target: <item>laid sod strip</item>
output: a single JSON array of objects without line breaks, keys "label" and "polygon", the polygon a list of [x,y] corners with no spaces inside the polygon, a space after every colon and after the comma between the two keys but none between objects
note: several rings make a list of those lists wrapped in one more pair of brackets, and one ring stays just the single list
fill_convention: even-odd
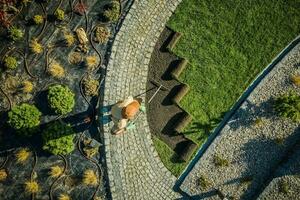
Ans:
[{"label": "laid sod strip", "polygon": [[186,145],[185,143],[185,147],[180,154],[181,161],[182,160],[186,162],[188,162],[191,158],[193,154],[197,148],[198,147],[197,144],[196,145],[193,141],[189,140],[187,143]]},{"label": "laid sod strip", "polygon": [[177,79],[178,79],[180,75],[186,67],[188,63],[188,60],[184,59],[183,59],[177,64],[179,65],[175,66],[171,72],[171,74],[172,78]]},{"label": "laid sod strip", "polygon": [[204,127],[212,121],[220,121],[224,115],[260,71],[292,40],[300,33],[300,12],[298,11],[299,5],[294,1],[288,1],[280,0],[275,2],[271,0],[260,1],[258,0],[231,0],[227,1],[215,0],[184,0],[179,6],[174,14],[168,23],[169,28],[182,33],[182,36],[172,51],[180,57],[188,59],[189,63],[187,67],[180,76],[180,80],[189,85],[191,89],[187,96],[184,97],[180,103],[182,108],[191,114],[195,119],[194,123],[200,124],[196,130],[193,125],[186,129],[187,137],[194,139],[199,145],[203,139],[197,139],[199,135],[204,135]]},{"label": "laid sod strip", "polygon": [[173,97],[172,101],[174,102],[172,103],[179,104],[182,98],[189,92],[190,88],[187,84],[182,84],[179,89],[177,94]]},{"label": "laid sod strip", "polygon": [[176,31],[173,35],[171,40],[167,46],[167,49],[170,51],[172,51],[176,44],[179,40],[181,37],[181,33],[177,32]]},{"label": "laid sod strip", "polygon": [[177,133],[181,133],[184,129],[192,120],[192,116],[185,112],[184,112],[178,121],[179,122],[175,125],[174,129]]}]

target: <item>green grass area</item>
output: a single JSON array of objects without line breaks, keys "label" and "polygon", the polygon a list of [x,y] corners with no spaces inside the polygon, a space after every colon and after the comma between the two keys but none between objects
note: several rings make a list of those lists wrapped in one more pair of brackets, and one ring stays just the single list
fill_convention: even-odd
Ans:
[{"label": "green grass area", "polygon": [[[239,97],[246,88],[263,69],[271,62],[274,57],[300,33],[300,14],[299,10],[300,4],[299,0],[222,0],[183,0],[168,23],[168,26],[174,30],[183,33],[183,37],[179,41],[174,50],[174,53],[181,57],[187,58],[190,63],[187,68],[180,77],[181,81],[190,85],[191,89],[187,96],[182,100],[181,105],[184,109],[191,113],[194,118],[193,123],[185,131],[186,136],[190,138],[200,145],[204,142],[209,134]],[[168,168],[173,168],[177,170],[177,168],[168,166]],[[171,171],[177,174],[179,171]],[[168,160],[166,157],[161,160]]]},{"label": "green grass area", "polygon": [[153,142],[156,149],[158,153],[160,158],[164,164],[166,168],[172,172],[174,176],[179,176],[185,167],[187,163],[184,162],[180,163],[177,161],[179,160],[178,157],[171,148],[170,148],[162,141],[157,137],[156,136],[152,136]]}]

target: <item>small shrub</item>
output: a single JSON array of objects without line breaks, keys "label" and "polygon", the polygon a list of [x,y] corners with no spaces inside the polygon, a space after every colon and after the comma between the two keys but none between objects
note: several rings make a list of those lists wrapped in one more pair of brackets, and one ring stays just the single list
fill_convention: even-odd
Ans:
[{"label": "small shrub", "polygon": [[68,59],[69,63],[74,64],[79,64],[82,60],[82,55],[78,52],[73,52],[69,54]]},{"label": "small shrub", "polygon": [[25,184],[25,191],[30,194],[33,194],[38,192],[39,190],[39,186],[37,182],[35,181],[34,181],[28,180],[30,181],[26,181]]},{"label": "small shrub", "polygon": [[83,178],[83,183],[86,185],[90,185],[94,186],[98,184],[98,180],[97,176],[94,171],[89,169],[90,170],[86,170],[84,173]]},{"label": "small shrub", "polygon": [[228,160],[222,158],[218,155],[215,155],[214,157],[214,161],[215,165],[220,167],[229,166],[229,164]]},{"label": "small shrub", "polygon": [[199,186],[204,189],[207,189],[211,184],[208,180],[207,178],[202,175],[197,179],[196,185],[197,183],[197,186]]},{"label": "small shrub", "polygon": [[8,124],[13,128],[18,131],[20,131],[23,135],[27,136],[31,136],[36,129],[37,127],[40,123],[41,112],[33,105],[28,105],[30,104],[23,103],[23,104],[16,106],[14,106],[8,114]]},{"label": "small shrub", "polygon": [[95,31],[95,41],[102,44],[106,43],[109,39],[109,38],[111,35],[111,34],[108,28],[103,26],[98,26]]},{"label": "small shrub", "polygon": [[289,185],[287,181],[283,180],[282,179],[279,183],[279,192],[282,193],[287,194],[289,191]]},{"label": "small shrub", "polygon": [[66,194],[60,194],[58,200],[71,200],[70,196]]},{"label": "small shrub", "polygon": [[280,115],[278,116],[289,118],[295,122],[300,122],[300,96],[293,92],[290,93],[279,97],[275,100],[275,105],[274,105],[276,112]]},{"label": "small shrub", "polygon": [[68,32],[65,32],[63,35],[66,45],[69,47],[73,45],[75,41],[75,38],[73,34]]},{"label": "small shrub", "polygon": [[3,62],[6,69],[10,69],[11,70],[16,69],[18,65],[17,60],[15,57],[11,56],[8,56],[4,58],[4,62]]},{"label": "small shrub", "polygon": [[114,0],[113,0],[106,10],[105,10],[103,14],[106,20],[110,22],[114,22],[118,21],[120,13],[120,3],[118,1]]},{"label": "small shrub", "polygon": [[16,156],[18,164],[19,163],[23,163],[28,159],[31,154],[31,153],[27,148],[23,148],[21,149],[17,152],[15,156]]},{"label": "small shrub", "polygon": [[39,43],[36,38],[31,40],[29,45],[32,52],[36,54],[39,54],[43,52],[43,48],[42,44]]},{"label": "small shrub", "polygon": [[34,87],[32,82],[27,80],[25,81],[23,81],[22,86],[22,91],[25,93],[29,93],[33,91],[33,87]]},{"label": "small shrub", "polygon": [[294,85],[299,86],[300,86],[300,75],[296,75],[291,77],[291,81],[292,81]]},{"label": "small shrub", "polygon": [[87,7],[84,3],[82,3],[78,2],[74,7],[74,12],[80,15],[84,15],[85,11],[86,13]]},{"label": "small shrub", "polygon": [[53,62],[49,67],[48,72],[50,75],[56,78],[63,78],[65,75],[65,71],[63,67],[57,62]]},{"label": "small shrub", "polygon": [[38,25],[43,23],[44,21],[44,19],[42,15],[35,15],[33,18],[34,23]]},{"label": "small shrub", "polygon": [[88,158],[91,158],[96,155],[99,150],[98,148],[85,147],[84,146],[83,151]]},{"label": "small shrub", "polygon": [[52,166],[50,169],[49,175],[53,178],[56,178],[62,175],[63,171],[63,168],[59,166]]},{"label": "small shrub", "polygon": [[24,35],[24,32],[20,29],[14,26],[12,26],[8,29],[9,37],[10,39],[14,41],[18,41],[22,39]]},{"label": "small shrub", "polygon": [[85,95],[90,96],[96,96],[98,95],[99,81],[91,78],[92,77],[88,77],[84,79],[83,82],[84,91]]},{"label": "small shrub", "polygon": [[87,56],[85,60],[86,68],[87,66],[88,70],[92,70],[91,71],[95,69],[97,67],[98,61],[97,56],[93,55],[91,56]]},{"label": "small shrub", "polygon": [[5,181],[8,175],[7,174],[6,170],[4,169],[0,169],[0,181]]},{"label": "small shrub", "polygon": [[256,118],[254,121],[254,126],[257,127],[261,127],[263,124],[264,123],[262,118]]},{"label": "small shrub", "polygon": [[64,155],[68,154],[74,150],[73,137],[74,139],[74,132],[70,125],[66,125],[60,122],[56,122],[49,124],[43,132],[42,136],[43,140],[43,149],[55,155]]},{"label": "small shrub", "polygon": [[66,114],[72,111],[73,108],[75,104],[75,96],[73,92],[66,86],[60,85],[49,86],[48,96],[47,97],[50,108],[57,114],[62,115]]},{"label": "small shrub", "polygon": [[64,10],[60,9],[57,9],[54,14],[57,20],[59,21],[63,21],[65,16],[65,14]]}]

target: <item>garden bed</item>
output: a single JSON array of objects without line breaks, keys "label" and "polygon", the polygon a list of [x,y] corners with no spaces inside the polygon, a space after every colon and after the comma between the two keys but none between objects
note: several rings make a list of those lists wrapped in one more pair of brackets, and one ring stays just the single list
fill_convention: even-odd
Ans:
[{"label": "garden bed", "polygon": [[[120,24],[120,17],[124,15],[131,5],[132,1],[113,1],[109,0],[101,1],[82,1],[72,0],[68,1],[56,1],[49,3],[45,1],[35,1],[27,3],[10,4],[20,10],[18,11],[9,10],[6,18],[2,16],[1,23],[5,20],[12,22],[7,28],[1,28],[0,35],[1,57],[0,126],[0,181],[0,199],[26,199],[30,197],[38,199],[55,199],[60,198],[64,195],[69,196],[73,199],[105,199],[109,197],[101,145],[100,133],[98,129],[97,116],[98,99],[105,67],[111,44]],[[10,117],[12,112],[18,113],[17,109],[36,109],[37,123],[32,112],[25,116],[26,111],[15,118]],[[17,121],[23,118],[32,120],[33,126],[29,127],[28,121],[22,124]],[[67,91],[60,89],[61,93],[54,91],[53,86],[62,85]],[[16,67],[13,59],[10,60],[10,69],[5,59],[9,57],[16,59]],[[60,172],[54,176],[50,170],[54,167]],[[17,33],[18,40],[12,36],[13,27]],[[22,102],[32,107],[21,107]],[[106,10],[115,10],[109,13],[105,14]],[[6,10],[2,7],[1,13]],[[101,32],[100,36],[95,32]],[[21,129],[16,128],[23,125]],[[0,6],[5,6],[1,2]],[[12,16],[17,16],[12,20]],[[88,41],[83,41],[84,37]]]}]

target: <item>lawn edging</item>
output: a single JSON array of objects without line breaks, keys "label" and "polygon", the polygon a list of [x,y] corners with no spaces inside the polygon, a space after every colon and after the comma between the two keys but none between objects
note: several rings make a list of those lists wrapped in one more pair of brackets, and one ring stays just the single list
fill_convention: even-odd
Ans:
[{"label": "lawn edging", "polygon": [[207,139],[205,143],[199,149],[194,157],[184,170],[177,180],[174,187],[175,190],[183,192],[180,188],[181,185],[187,176],[191,171],[195,165],[206,151],[211,144],[234,114],[245,101],[251,93],[256,87],[276,65],[282,58],[300,42],[300,36],[298,35],[295,39],[286,46],[272,61],[261,73],[259,73],[249,86],[246,89],[243,93],[233,105],[230,110],[226,113],[223,119],[220,123],[214,130]]}]

